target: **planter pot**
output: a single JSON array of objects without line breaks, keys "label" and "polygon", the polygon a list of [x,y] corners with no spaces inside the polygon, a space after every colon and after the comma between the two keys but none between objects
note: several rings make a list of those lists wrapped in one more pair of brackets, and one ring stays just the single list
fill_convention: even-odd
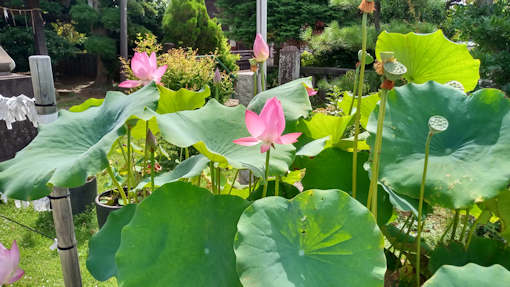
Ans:
[{"label": "planter pot", "polygon": [[97,182],[96,177],[92,177],[82,186],[75,188],[70,188],[70,198],[72,210],[73,215],[79,214],[85,211],[87,206],[92,205],[97,195]]},{"label": "planter pot", "polygon": [[99,201],[102,196],[110,195],[112,191],[110,190],[102,193],[95,198],[96,211],[99,228],[103,228],[102,227],[105,223],[110,213],[121,208],[123,207],[121,206],[111,206],[103,204]]}]

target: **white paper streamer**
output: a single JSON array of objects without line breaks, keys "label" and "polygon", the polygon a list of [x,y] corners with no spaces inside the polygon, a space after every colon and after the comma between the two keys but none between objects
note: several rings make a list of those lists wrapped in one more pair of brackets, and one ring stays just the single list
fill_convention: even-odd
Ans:
[{"label": "white paper streamer", "polygon": [[38,127],[38,119],[37,112],[35,106],[35,100],[28,97],[24,95],[20,95],[16,97],[7,98],[0,95],[0,121],[2,120],[6,122],[7,129],[12,129],[12,123],[19,121],[23,121],[27,119],[33,123],[34,127]]}]

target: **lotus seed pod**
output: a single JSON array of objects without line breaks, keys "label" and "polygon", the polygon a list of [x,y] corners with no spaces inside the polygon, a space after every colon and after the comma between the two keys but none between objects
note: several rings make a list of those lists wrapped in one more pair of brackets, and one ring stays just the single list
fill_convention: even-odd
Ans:
[{"label": "lotus seed pod", "polygon": [[465,90],[463,84],[459,82],[454,80],[452,81],[450,81],[444,84],[460,90],[463,91]]},{"label": "lotus seed pod", "polygon": [[447,119],[441,116],[437,115],[430,117],[428,124],[431,133],[436,134],[443,132],[447,130],[449,124]]},{"label": "lotus seed pod", "polygon": [[381,60],[383,63],[390,62],[394,61],[395,60],[394,53],[389,51],[385,51],[387,52],[381,52],[380,55]]},{"label": "lotus seed pod", "polygon": [[407,72],[407,68],[402,64],[395,60],[393,61],[384,63],[384,74],[387,79],[393,81],[395,81],[399,79]]},{"label": "lotus seed pod", "polygon": [[[374,59],[368,52],[365,52],[365,65],[369,65],[369,64],[373,63]],[[363,51],[361,50],[359,50],[358,53],[358,59],[361,63]]]}]

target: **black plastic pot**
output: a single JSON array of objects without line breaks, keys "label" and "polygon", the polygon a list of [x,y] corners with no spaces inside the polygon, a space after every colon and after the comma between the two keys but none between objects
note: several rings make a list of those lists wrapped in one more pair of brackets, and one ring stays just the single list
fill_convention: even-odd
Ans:
[{"label": "black plastic pot", "polygon": [[103,228],[102,227],[105,223],[110,213],[121,208],[123,207],[121,206],[111,206],[100,203],[100,199],[101,197],[106,195],[110,195],[112,191],[110,190],[102,193],[95,198],[96,211],[99,228]]},{"label": "black plastic pot", "polygon": [[97,195],[97,182],[96,177],[92,177],[82,186],[75,188],[70,188],[70,198],[72,210],[73,215],[79,214],[85,211],[87,206],[92,205]]}]

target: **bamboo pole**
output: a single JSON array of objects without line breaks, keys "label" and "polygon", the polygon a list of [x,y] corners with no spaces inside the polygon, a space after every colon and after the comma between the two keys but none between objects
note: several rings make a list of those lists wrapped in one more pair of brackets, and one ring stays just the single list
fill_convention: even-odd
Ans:
[{"label": "bamboo pole", "polygon": [[[81,287],[82,285],[74,227],[69,192],[69,188],[54,187],[52,192],[49,197],[51,201],[52,211],[57,237],[59,254],[61,263],[65,286],[68,287]],[[56,98],[51,65],[51,61],[49,56],[30,56],[29,60],[35,100],[40,123],[49,123],[57,119]]]}]

